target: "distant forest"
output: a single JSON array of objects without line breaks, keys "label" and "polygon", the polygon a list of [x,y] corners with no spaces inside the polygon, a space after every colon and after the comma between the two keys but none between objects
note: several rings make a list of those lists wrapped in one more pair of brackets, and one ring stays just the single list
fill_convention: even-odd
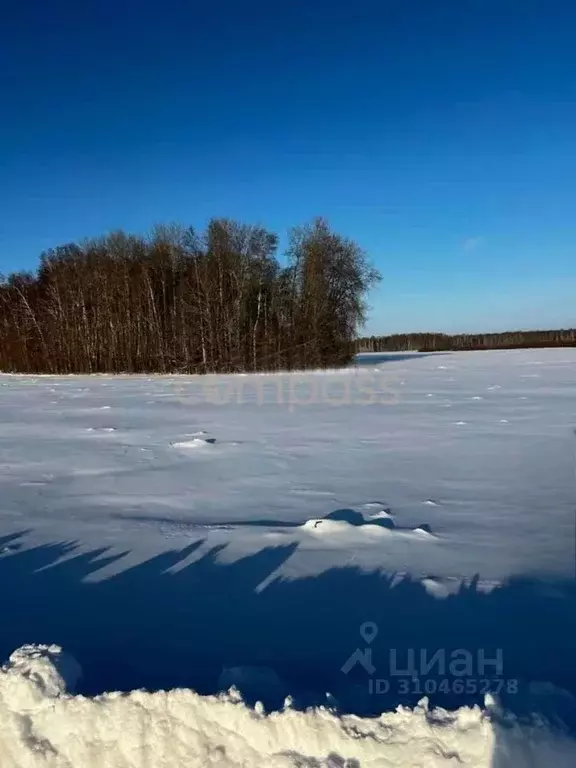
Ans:
[{"label": "distant forest", "polygon": [[333,232],[322,218],[291,232],[284,267],[277,259],[278,237],[265,229],[224,219],[213,219],[203,233],[174,226],[157,228],[146,238],[120,232],[84,242],[65,245],[43,253],[36,273],[15,273],[0,279],[0,371],[30,373],[165,372],[202,373],[304,369],[345,364],[352,359],[358,331],[366,319],[365,293],[380,279],[357,244]]},{"label": "distant forest", "polygon": [[576,329],[562,330],[512,331],[499,333],[450,335],[439,333],[422,333],[398,334],[387,336],[374,336],[357,339],[356,352],[417,351],[442,351],[504,349],[548,347],[576,346]]}]

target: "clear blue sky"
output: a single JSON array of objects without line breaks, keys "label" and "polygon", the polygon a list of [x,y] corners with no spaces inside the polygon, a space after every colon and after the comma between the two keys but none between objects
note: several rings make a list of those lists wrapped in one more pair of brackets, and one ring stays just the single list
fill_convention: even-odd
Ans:
[{"label": "clear blue sky", "polygon": [[368,333],[425,330],[463,331],[576,325],[576,5],[568,0],[350,0],[346,1],[156,0],[22,0],[3,4],[0,31],[0,271],[34,267],[42,249],[116,228],[142,232],[161,220],[202,226],[210,216],[229,216],[265,224],[279,232],[319,214],[327,217],[334,227],[362,243],[385,276],[373,297]]}]

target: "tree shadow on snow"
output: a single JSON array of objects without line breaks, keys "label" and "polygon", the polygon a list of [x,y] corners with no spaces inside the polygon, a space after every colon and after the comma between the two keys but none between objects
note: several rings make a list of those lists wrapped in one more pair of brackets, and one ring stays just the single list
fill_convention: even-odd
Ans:
[{"label": "tree shadow on snow", "polygon": [[[268,709],[281,707],[285,696],[291,694],[297,707],[327,703],[326,691],[333,695],[329,702],[341,711],[372,716],[401,704],[412,706],[426,694],[432,704],[452,708],[483,702],[482,694],[471,689],[495,674],[490,662],[501,654],[503,686],[493,679],[486,689],[499,694],[504,706],[521,717],[535,709],[549,716],[560,716],[576,733],[576,717],[572,700],[556,691],[533,687],[545,681],[575,695],[576,581],[547,582],[519,577],[487,594],[479,589],[477,580],[441,601],[428,594],[420,583],[350,567],[334,568],[313,577],[289,581],[271,576],[292,555],[297,545],[267,548],[230,564],[217,562],[223,546],[200,552],[202,538],[181,549],[170,550],[98,582],[84,580],[124,556],[100,549],[82,553],[73,541],[25,549],[26,536],[17,534],[0,539],[0,570],[2,625],[0,632],[0,658],[5,661],[14,649],[26,643],[58,643],[77,658],[85,672],[78,691],[90,695],[104,691],[190,687],[205,695],[236,685],[250,703],[260,698]],[[437,667],[425,673],[420,652],[429,660],[438,651],[448,666],[460,648],[472,659],[472,667],[461,677]],[[412,648],[416,667],[415,680],[407,673]],[[472,680],[469,693],[453,684]],[[497,768],[508,766],[502,749]]]},{"label": "tree shadow on snow", "polygon": [[396,353],[392,352],[374,353],[360,353],[354,358],[353,365],[357,367],[370,366],[377,365],[389,362],[399,362],[417,359],[433,355],[437,357],[450,354],[449,350],[442,352],[418,352]]}]

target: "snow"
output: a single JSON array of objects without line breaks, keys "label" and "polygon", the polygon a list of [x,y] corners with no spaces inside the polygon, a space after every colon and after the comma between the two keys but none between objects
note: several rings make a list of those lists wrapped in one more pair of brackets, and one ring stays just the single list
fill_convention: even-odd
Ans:
[{"label": "snow", "polygon": [[527,767],[535,765],[571,768],[576,758],[576,744],[535,724],[523,726],[514,721],[500,722],[498,708],[489,696],[484,709],[463,707],[454,712],[430,709],[425,698],[413,709],[401,708],[372,719],[349,715],[339,716],[327,706],[297,712],[287,700],[282,711],[266,714],[261,707],[248,708],[233,688],[226,694],[203,697],[189,690],[149,693],[137,690],[125,696],[110,692],[93,699],[68,694],[54,662],[60,649],[27,647],[15,654],[0,672],[0,762],[4,768],[143,768],[147,766],[170,766],[234,768],[265,766],[272,768],[386,768],[397,765],[406,768],[447,768],[455,765],[473,768]]},{"label": "snow", "polygon": [[[525,719],[534,711],[576,735],[576,680],[575,477],[576,349],[362,356],[352,368],[325,372],[231,376],[0,376],[0,577],[4,586],[0,660],[13,656],[0,681],[0,764],[11,766],[130,765],[281,765],[318,766],[389,765],[560,766],[573,744],[547,726],[528,726]],[[502,650],[505,682],[518,680],[519,692],[430,693],[434,715],[417,706],[426,690],[402,691],[388,671],[388,650],[409,648],[494,654]],[[355,649],[370,650],[377,677],[393,682],[390,692],[372,694],[363,668],[344,676],[341,666]],[[483,695],[496,694],[509,715],[507,728],[487,713]],[[72,697],[70,665],[67,653],[77,658],[84,672]],[[368,620],[378,627],[377,639],[367,644],[358,630]],[[240,688],[244,701],[223,693],[230,683]],[[258,698],[276,713],[260,714],[253,707]],[[322,709],[328,691],[337,711]],[[285,697],[293,696],[294,707],[282,710]],[[477,684],[482,676],[476,669],[468,677]]]},{"label": "snow", "polygon": [[[340,509],[366,511],[366,503],[383,495],[398,525],[409,530],[428,522],[438,537],[423,550],[398,538],[370,544],[366,536],[363,552],[354,551],[354,562],[366,567],[446,576],[478,574],[487,579],[504,579],[516,573],[574,573],[574,442],[569,415],[576,413],[575,353],[572,349],[442,354],[449,377],[438,366],[439,355],[363,356],[368,365],[329,373],[192,377],[52,377],[0,376],[0,489],[3,497],[2,526],[6,532],[31,528],[30,541],[59,541],[71,535],[83,546],[112,546],[114,551],[131,550],[132,563],[162,549],[167,539],[198,538],[199,526],[215,526],[198,555],[223,542],[229,559],[259,548],[265,535],[300,545],[281,575],[311,574],[352,559],[345,551],[309,553],[319,545],[304,523]],[[539,379],[523,379],[527,364],[539,362]],[[482,401],[470,401],[476,392],[489,390]],[[268,527],[250,524],[265,519]],[[300,526],[290,530],[275,523]]]}]

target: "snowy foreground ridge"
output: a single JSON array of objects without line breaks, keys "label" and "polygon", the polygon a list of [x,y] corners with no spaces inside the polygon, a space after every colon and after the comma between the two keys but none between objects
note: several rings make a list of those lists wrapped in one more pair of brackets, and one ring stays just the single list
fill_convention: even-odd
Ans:
[{"label": "snowy foreground ridge", "polygon": [[56,646],[26,646],[15,652],[0,672],[0,765],[4,768],[250,768],[414,768],[572,768],[576,763],[576,744],[546,730],[543,726],[522,727],[512,720],[503,725],[491,697],[487,697],[485,709],[463,707],[456,711],[429,710],[425,699],[415,709],[400,708],[377,718],[360,718],[352,715],[340,716],[323,707],[302,712],[292,709],[288,700],[283,711],[266,714],[259,708],[249,709],[235,690],[216,696],[201,696],[188,689],[151,693],[136,691],[129,694],[107,693],[92,699],[67,693],[65,679],[72,681],[81,672],[76,663]]}]

